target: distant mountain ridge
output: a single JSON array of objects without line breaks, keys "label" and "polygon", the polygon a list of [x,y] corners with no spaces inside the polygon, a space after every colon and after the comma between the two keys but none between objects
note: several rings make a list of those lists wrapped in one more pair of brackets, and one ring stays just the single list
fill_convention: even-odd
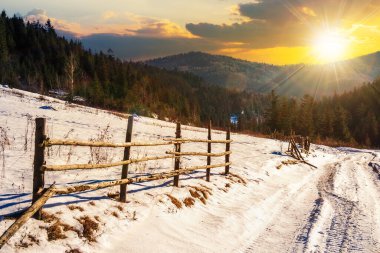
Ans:
[{"label": "distant mountain ridge", "polygon": [[199,52],[191,52],[187,53],[164,57],[144,62],[149,65],[170,70],[175,70],[192,73],[206,80],[208,83],[239,91],[246,90],[266,93],[274,89],[280,94],[294,96],[301,96],[305,94],[317,95],[318,96],[338,94],[361,86],[365,83],[374,81],[380,74],[380,52],[375,53],[344,61],[334,63],[319,65],[303,65],[305,64],[278,66],[262,63],[251,62],[226,56],[215,55]]}]

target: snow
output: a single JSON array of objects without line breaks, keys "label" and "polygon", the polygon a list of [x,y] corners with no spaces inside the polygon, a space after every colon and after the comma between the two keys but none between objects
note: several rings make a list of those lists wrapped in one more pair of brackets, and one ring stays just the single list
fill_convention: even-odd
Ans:
[{"label": "snow", "polygon": [[[82,252],[297,252],[380,252],[380,176],[378,171],[380,151],[329,147],[312,145],[311,154],[305,159],[319,168],[315,169],[305,164],[279,165],[292,159],[284,155],[288,143],[233,133],[231,172],[243,178],[246,184],[236,177],[221,175],[225,168],[212,169],[211,182],[205,182],[205,170],[181,177],[179,188],[171,187],[172,179],[128,185],[128,203],[120,203],[107,196],[118,191],[118,187],[54,197],[47,202],[43,210],[57,218],[52,221],[39,221],[31,219],[3,248],[1,252],[63,252],[78,249]],[[0,151],[0,217],[5,217],[14,214],[30,205],[32,185],[32,180],[34,117],[47,117],[48,137],[87,140],[103,139],[115,142],[124,141],[126,131],[126,115],[67,103],[56,99],[13,89],[0,88],[0,125],[9,142],[2,141],[5,154]],[[55,147],[47,149],[47,164],[61,164],[120,161],[124,150],[107,148],[99,150],[75,147]],[[100,182],[120,178],[121,168],[117,168],[88,171],[47,172],[45,178],[46,187],[54,182],[59,186],[71,184]],[[153,141],[174,136],[176,124],[140,116],[134,123],[133,141]],[[130,176],[173,170],[174,160],[152,161],[130,166]],[[174,150],[170,147],[132,147],[132,158],[155,155],[164,155],[166,150]],[[64,233],[65,239],[49,240],[47,230],[58,221],[73,227]],[[94,232],[94,242],[82,236],[84,228],[80,221],[86,215],[100,226]],[[186,138],[207,138],[206,129],[183,125],[182,135]],[[185,207],[183,200],[190,197],[195,186],[207,193],[204,205],[197,197],[193,206]],[[208,148],[206,143],[183,144],[183,151],[205,152]],[[187,157],[181,160],[182,166],[206,165],[206,158]],[[4,232],[14,220],[0,218],[0,234]],[[221,131],[212,131],[213,139],[225,139],[225,133]],[[182,202],[182,208],[177,208],[171,201],[167,194]],[[213,145],[213,152],[224,152],[224,144]],[[40,106],[51,106],[57,110],[41,110]],[[223,158],[212,158],[213,163],[225,162]],[[35,237],[39,242],[32,242]]]}]

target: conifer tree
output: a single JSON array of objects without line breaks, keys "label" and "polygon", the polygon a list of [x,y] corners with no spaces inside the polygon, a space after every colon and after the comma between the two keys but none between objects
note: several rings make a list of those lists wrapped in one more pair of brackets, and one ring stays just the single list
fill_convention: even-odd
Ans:
[{"label": "conifer tree", "polygon": [[6,18],[5,11],[3,11],[0,17],[0,64],[2,64],[2,65],[6,63],[8,59],[8,49],[7,42],[6,23]]}]

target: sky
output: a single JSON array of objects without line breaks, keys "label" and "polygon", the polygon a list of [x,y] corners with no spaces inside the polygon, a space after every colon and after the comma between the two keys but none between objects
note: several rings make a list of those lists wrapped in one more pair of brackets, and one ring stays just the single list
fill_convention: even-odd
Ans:
[{"label": "sky", "polygon": [[2,0],[1,7],[10,15],[19,15],[30,21],[39,20],[43,22],[50,18],[54,27],[66,36],[80,38],[86,46],[101,50],[112,49],[116,55],[124,59],[141,60],[191,51],[201,51],[230,56],[246,60],[280,65],[302,63],[311,64],[343,60],[375,52],[380,50],[380,0],[210,0],[90,0],[67,0],[63,1],[51,0]]}]

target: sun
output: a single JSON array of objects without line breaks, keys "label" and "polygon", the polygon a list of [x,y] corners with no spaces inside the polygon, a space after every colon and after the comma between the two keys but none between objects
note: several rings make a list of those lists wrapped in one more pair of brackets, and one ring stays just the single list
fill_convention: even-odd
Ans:
[{"label": "sun", "polygon": [[313,52],[317,62],[324,63],[332,62],[342,60],[346,54],[348,42],[347,38],[339,32],[330,31],[326,31],[317,35],[314,41],[313,46]]}]

